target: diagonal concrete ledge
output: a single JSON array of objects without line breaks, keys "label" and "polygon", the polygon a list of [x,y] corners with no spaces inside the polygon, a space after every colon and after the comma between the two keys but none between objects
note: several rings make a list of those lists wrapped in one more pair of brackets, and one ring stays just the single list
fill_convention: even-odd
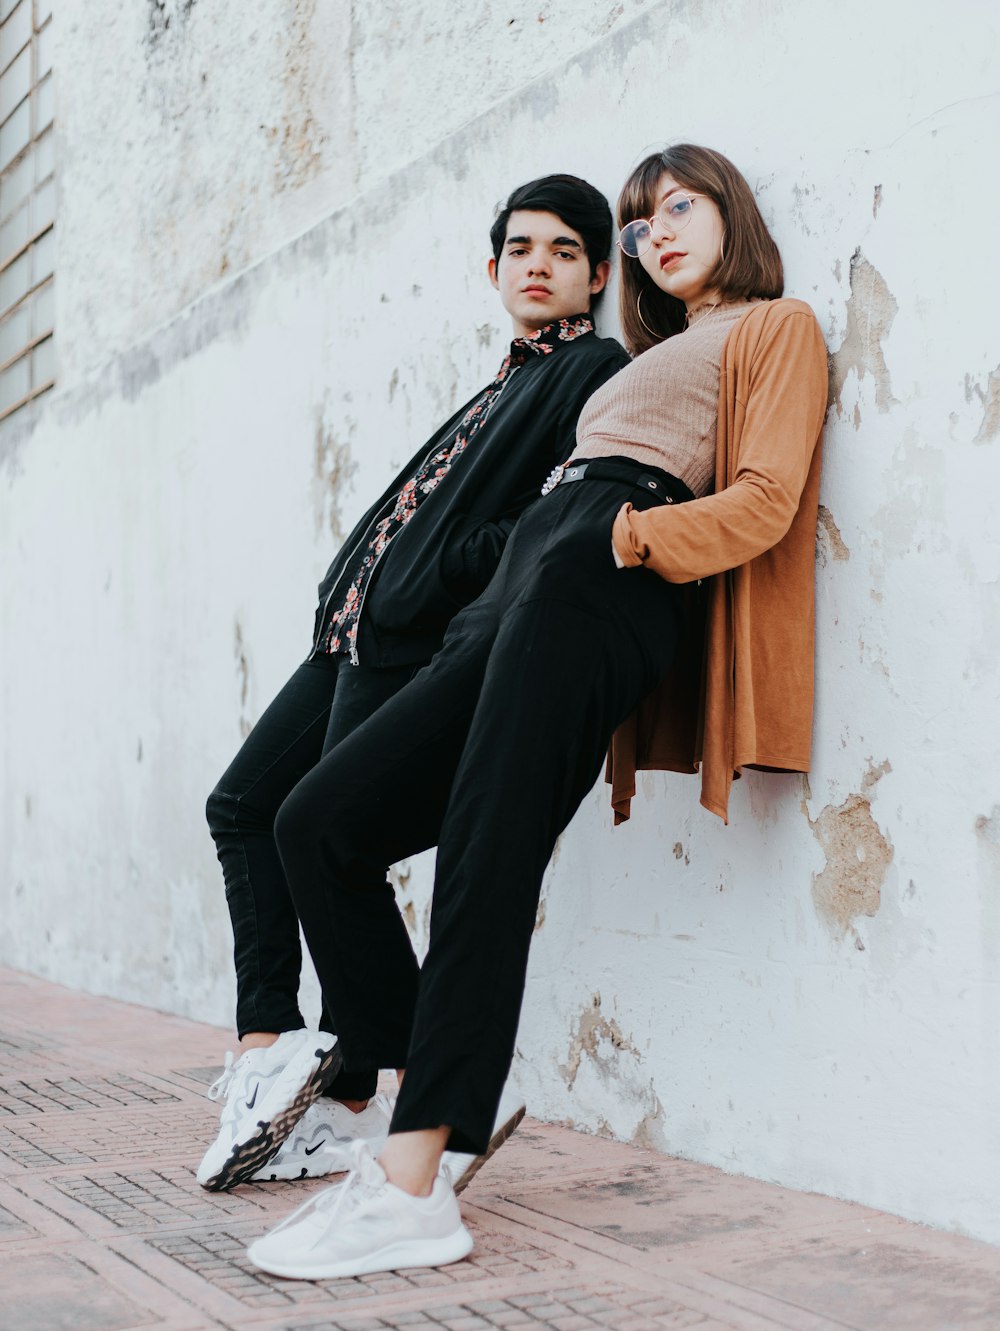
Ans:
[{"label": "diagonal concrete ledge", "polygon": [[204,1331],[217,1327],[276,1331],[386,1331],[439,1328],[455,1331],[660,1331],[667,1328],[738,1331],[995,1331],[1000,1322],[1000,1252],[986,1244],[937,1232],[851,1204],[804,1194],[529,1120],[466,1192],[462,1205],[478,1245],[469,1259],[443,1270],[397,1273],[333,1282],[297,1282],[268,1278],[245,1262],[244,1246],[323,1181],[248,1186],[220,1196],[199,1189],[192,1173],[217,1116],[203,1092],[228,1043],[221,1030],[103,998],[85,996],[12,971],[0,971],[0,1331]]}]

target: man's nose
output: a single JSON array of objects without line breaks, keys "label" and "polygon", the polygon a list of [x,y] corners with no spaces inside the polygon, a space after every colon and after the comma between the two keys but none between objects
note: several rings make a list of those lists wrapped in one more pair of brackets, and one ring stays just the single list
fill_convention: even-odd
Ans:
[{"label": "man's nose", "polygon": [[550,272],[550,259],[548,253],[541,251],[536,251],[531,254],[529,264],[529,271],[533,274],[546,274]]}]

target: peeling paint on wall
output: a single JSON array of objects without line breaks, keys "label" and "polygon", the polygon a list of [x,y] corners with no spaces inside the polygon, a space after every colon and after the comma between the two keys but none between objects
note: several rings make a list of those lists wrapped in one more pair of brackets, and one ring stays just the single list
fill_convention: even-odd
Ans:
[{"label": "peeling paint on wall", "polygon": [[614,1079],[618,1074],[618,1055],[623,1052],[631,1054],[637,1061],[642,1059],[638,1049],[624,1034],[615,1020],[604,1016],[601,1010],[601,994],[595,993],[579,1015],[571,1036],[567,1062],[560,1065],[560,1071],[569,1089],[573,1087],[585,1055],[594,1062],[605,1077]]},{"label": "peeling paint on wall", "polygon": [[877,767],[870,766],[862,781],[860,793],[850,795],[840,806],[826,806],[815,820],[810,817],[804,801],[803,806],[811,828],[824,852],[826,864],[821,873],[813,877],[813,898],[819,915],[836,935],[852,935],[859,950],[864,950],[864,945],[855,927],[858,916],[875,917],[881,903],[881,892],[893,855],[892,845],[873,818],[871,811],[871,792],[882,777],[892,769],[888,759]]},{"label": "peeling paint on wall", "polygon": [[847,562],[850,558],[850,551],[843,540],[841,533],[829,509],[821,504],[818,511],[817,548],[817,558],[821,567],[825,567],[830,559],[840,562]]},{"label": "peeling paint on wall", "polygon": [[[880,412],[887,412],[895,400],[892,395],[890,377],[882,346],[883,339],[887,337],[898,310],[897,303],[881,275],[857,249],[850,260],[850,297],[847,303],[847,321],[844,337],[840,347],[831,357],[830,398],[836,405],[838,417],[843,414],[842,393],[849,373],[853,370],[859,380],[870,374],[875,380],[876,404]],[[856,409],[854,423],[856,428],[860,428],[860,414]]]}]

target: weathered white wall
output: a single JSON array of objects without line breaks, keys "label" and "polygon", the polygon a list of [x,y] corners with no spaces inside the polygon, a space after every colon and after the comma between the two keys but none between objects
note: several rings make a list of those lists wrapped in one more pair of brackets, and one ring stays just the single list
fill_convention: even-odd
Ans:
[{"label": "weathered white wall", "polygon": [[[810,781],[752,773],[736,787],[729,829],[701,810],[692,778],[646,776],[631,824],[612,832],[603,788],[587,799],[547,875],[515,1070],[534,1113],[999,1241],[1000,778],[996,762],[1000,549],[993,513],[1000,471],[1000,334],[994,314],[998,27],[987,4],[801,4],[796,0],[556,5],[529,28],[527,6],[482,4],[481,23],[433,0],[402,6],[262,5],[254,10],[175,2],[167,33],[105,5],[71,8],[61,28],[60,389],[0,430],[0,831],[4,961],[64,982],[227,1023],[233,998],[221,877],[202,820],[203,798],[247,729],[307,648],[315,583],[345,527],[416,442],[493,371],[504,349],[506,322],[482,274],[492,204],[516,182],[547,170],[577,170],[613,194],[634,159],[663,139],[691,138],[726,150],[752,179],[786,258],[789,291],[814,304],[833,354],[819,550],[818,708]],[[401,893],[419,940],[426,930],[427,860],[400,869]],[[310,124],[319,161],[301,178],[281,126]],[[99,27],[116,53],[117,82],[91,105]],[[194,110],[203,71],[217,84],[210,118]],[[314,38],[348,15],[351,43]]]},{"label": "weathered white wall", "polygon": [[[184,309],[195,298],[273,250],[540,75],[649,6],[652,0],[555,0],[541,8],[532,0],[480,0],[479,4],[363,4],[355,0],[153,0],[123,5],[115,0],[60,0],[56,37],[60,198],[58,310],[59,379],[64,387]],[[397,200],[375,189],[367,207],[392,211]]]}]

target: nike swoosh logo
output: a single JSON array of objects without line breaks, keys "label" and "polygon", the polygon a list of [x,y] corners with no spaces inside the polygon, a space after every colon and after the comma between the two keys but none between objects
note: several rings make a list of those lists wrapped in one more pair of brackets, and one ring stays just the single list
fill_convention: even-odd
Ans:
[{"label": "nike swoosh logo", "polygon": [[324,1142],[321,1141],[311,1148],[304,1148],[304,1155],[310,1156],[323,1146]]},{"label": "nike swoosh logo", "polygon": [[251,1111],[255,1105],[260,1083],[257,1083],[254,1088],[253,1095],[250,1099],[246,1101],[246,1108]]}]

